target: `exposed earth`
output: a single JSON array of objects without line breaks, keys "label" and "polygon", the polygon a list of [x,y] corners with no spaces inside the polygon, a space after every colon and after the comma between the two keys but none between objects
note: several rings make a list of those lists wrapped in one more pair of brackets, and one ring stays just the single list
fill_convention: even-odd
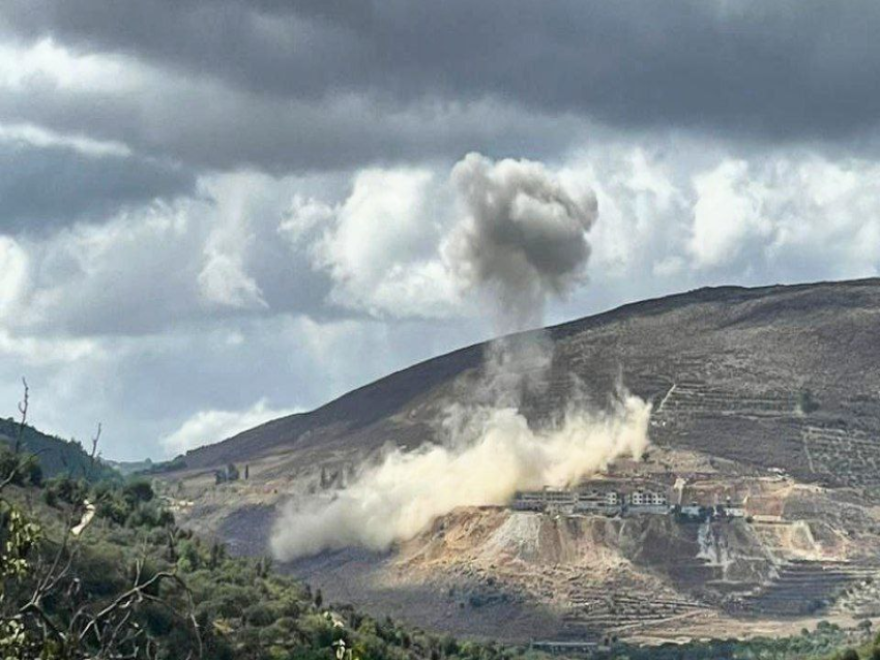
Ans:
[{"label": "exposed earth", "polygon": [[[650,479],[671,489],[678,482],[682,502],[746,502],[748,518],[696,523],[666,515],[562,516],[497,508],[461,508],[434,522],[433,527],[381,555],[353,548],[303,560],[288,566],[334,599],[352,601],[430,628],[507,639],[588,639],[610,635],[640,641],[793,632],[820,619],[845,620],[879,615],[880,539],[880,279],[784,287],[707,289],[632,305],[549,329],[555,347],[549,388],[526,399],[522,412],[538,427],[570,401],[578,378],[595,402],[606,400],[619,382],[652,404],[651,448],[644,462],[621,461],[610,468],[617,479]],[[350,474],[390,442],[407,450],[438,439],[436,420],[467,384],[479,378],[485,346],[475,346],[416,365],[355,391],[311,413],[280,419],[186,455],[184,468],[160,476],[184,523],[225,539],[237,552],[264,553],[278,505],[318,491],[343,488]],[[215,472],[232,462],[249,477],[217,485]]]}]

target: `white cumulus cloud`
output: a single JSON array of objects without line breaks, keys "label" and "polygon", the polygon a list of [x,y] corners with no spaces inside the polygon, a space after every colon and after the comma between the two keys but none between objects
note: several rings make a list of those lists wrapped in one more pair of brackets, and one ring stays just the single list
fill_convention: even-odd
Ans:
[{"label": "white cumulus cloud", "polygon": [[438,202],[445,190],[435,183],[431,172],[423,169],[370,169],[359,172],[353,179],[351,194],[343,201],[332,205],[313,199],[295,198],[288,217],[279,225],[279,232],[296,245],[320,226],[310,250],[314,266],[330,273],[334,283],[329,302],[380,317],[441,317],[451,315],[457,303],[457,294],[449,273],[439,259],[438,248],[444,231],[443,210]]},{"label": "white cumulus cloud", "polygon": [[0,318],[12,313],[15,305],[21,297],[28,282],[28,262],[26,253],[14,239],[0,235]]},{"label": "white cumulus cloud", "polygon": [[713,267],[735,261],[749,244],[755,242],[759,244],[767,239],[773,231],[773,223],[764,214],[764,202],[768,192],[761,179],[751,176],[748,163],[741,161],[726,161],[710,172],[702,173],[694,178],[694,185],[697,197],[693,210],[693,235],[689,246],[698,267]]},{"label": "white cumulus cloud", "polygon": [[249,408],[241,411],[219,410],[205,410],[197,412],[183,423],[178,429],[162,438],[161,443],[168,455],[177,455],[201,446],[218,442],[266,422],[299,412],[295,409],[275,408],[270,407],[265,399],[261,399]]}]

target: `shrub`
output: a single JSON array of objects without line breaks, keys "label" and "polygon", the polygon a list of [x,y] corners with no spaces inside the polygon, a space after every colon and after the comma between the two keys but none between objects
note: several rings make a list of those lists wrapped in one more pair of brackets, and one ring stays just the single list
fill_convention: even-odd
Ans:
[{"label": "shrub", "polygon": [[202,559],[197,546],[192,540],[184,540],[179,544],[178,549],[179,558],[178,561],[178,567],[184,572],[191,573],[196,571],[202,566]]},{"label": "shrub", "polygon": [[244,617],[249,624],[260,628],[268,626],[274,623],[278,617],[278,613],[276,609],[264,604],[258,603],[249,607],[245,610]]},{"label": "shrub", "polygon": [[797,399],[797,407],[802,413],[807,414],[814,412],[820,408],[819,404],[815,401],[814,396],[811,390],[807,389],[799,392]]},{"label": "shrub", "polygon": [[43,478],[42,469],[36,456],[23,453],[16,454],[10,449],[4,445],[0,444],[0,474],[4,478],[8,475],[13,474],[12,484],[23,486],[28,485],[41,486]]},{"label": "shrub", "polygon": [[88,486],[84,481],[71,479],[69,476],[59,476],[48,481],[46,485],[47,490],[54,491],[50,497],[66,503],[76,505],[81,505],[88,495]]},{"label": "shrub", "polygon": [[99,517],[107,519],[117,524],[124,524],[131,512],[126,502],[110,495],[108,495],[99,500],[96,505],[96,513]]},{"label": "shrub", "polygon": [[130,527],[143,527],[152,528],[173,525],[174,521],[173,515],[169,510],[159,506],[153,502],[147,502],[137,506],[127,519],[126,524]]},{"label": "shrub", "polygon": [[133,506],[141,502],[149,502],[153,500],[154,496],[154,492],[150,483],[145,480],[139,479],[130,482],[123,487],[123,497]]},{"label": "shrub", "polygon": [[175,618],[168,609],[151,603],[146,606],[144,610],[144,615],[148,629],[152,634],[163,636],[167,635],[173,630],[175,622]]},{"label": "shrub", "polygon": [[79,560],[77,573],[80,580],[83,592],[92,596],[109,596],[122,590],[128,586],[128,579],[120,572],[120,568],[125,565],[125,558],[122,550],[106,543],[102,542],[89,548]]}]

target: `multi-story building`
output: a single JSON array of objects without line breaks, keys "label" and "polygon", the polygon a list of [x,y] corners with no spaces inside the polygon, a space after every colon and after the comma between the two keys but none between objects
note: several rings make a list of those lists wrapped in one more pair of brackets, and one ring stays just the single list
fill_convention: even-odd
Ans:
[{"label": "multi-story building", "polygon": [[543,491],[518,491],[515,495],[511,505],[514,510],[525,511],[544,511],[546,504]]},{"label": "multi-story building", "polygon": [[574,507],[575,512],[597,512],[607,513],[619,510],[622,502],[620,494],[613,490],[607,490],[592,488],[587,490],[581,490],[577,492],[577,501]]},{"label": "multi-story building", "polygon": [[668,506],[668,497],[663,493],[656,491],[639,489],[629,494],[627,498],[630,505],[635,507],[646,506]]}]

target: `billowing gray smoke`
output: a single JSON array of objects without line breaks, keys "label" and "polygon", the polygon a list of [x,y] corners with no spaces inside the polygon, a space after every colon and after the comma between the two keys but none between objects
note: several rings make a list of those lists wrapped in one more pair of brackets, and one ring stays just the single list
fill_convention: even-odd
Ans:
[{"label": "billowing gray smoke", "polygon": [[[383,551],[396,541],[410,538],[458,506],[505,504],[518,489],[571,486],[621,456],[640,458],[647,445],[651,405],[621,388],[604,411],[591,406],[581,391],[552,422],[536,429],[520,410],[524,395],[540,396],[551,375],[554,344],[549,334],[540,331],[518,334],[491,342],[478,381],[467,386],[447,405],[438,436],[439,444],[426,443],[413,451],[393,450],[377,465],[367,467],[349,487],[331,497],[290,502],[276,523],[271,545],[276,556],[285,560],[353,544]],[[509,160],[496,163],[472,153],[457,164],[451,175],[466,212],[444,246],[444,260],[468,290],[478,292],[490,306],[496,332],[505,333],[541,325],[547,298],[564,295],[584,277],[590,249],[585,235],[597,218],[597,202],[591,193],[575,197],[539,163]]]},{"label": "billowing gray smoke", "polygon": [[590,250],[586,235],[598,217],[598,204],[592,191],[574,195],[541,164],[524,160],[502,160],[496,163],[479,154],[471,153],[454,166],[452,179],[464,208],[465,215],[444,248],[444,256],[454,273],[465,286],[479,291],[492,304],[497,333],[510,332],[540,325],[548,296],[563,296],[584,278]]}]

